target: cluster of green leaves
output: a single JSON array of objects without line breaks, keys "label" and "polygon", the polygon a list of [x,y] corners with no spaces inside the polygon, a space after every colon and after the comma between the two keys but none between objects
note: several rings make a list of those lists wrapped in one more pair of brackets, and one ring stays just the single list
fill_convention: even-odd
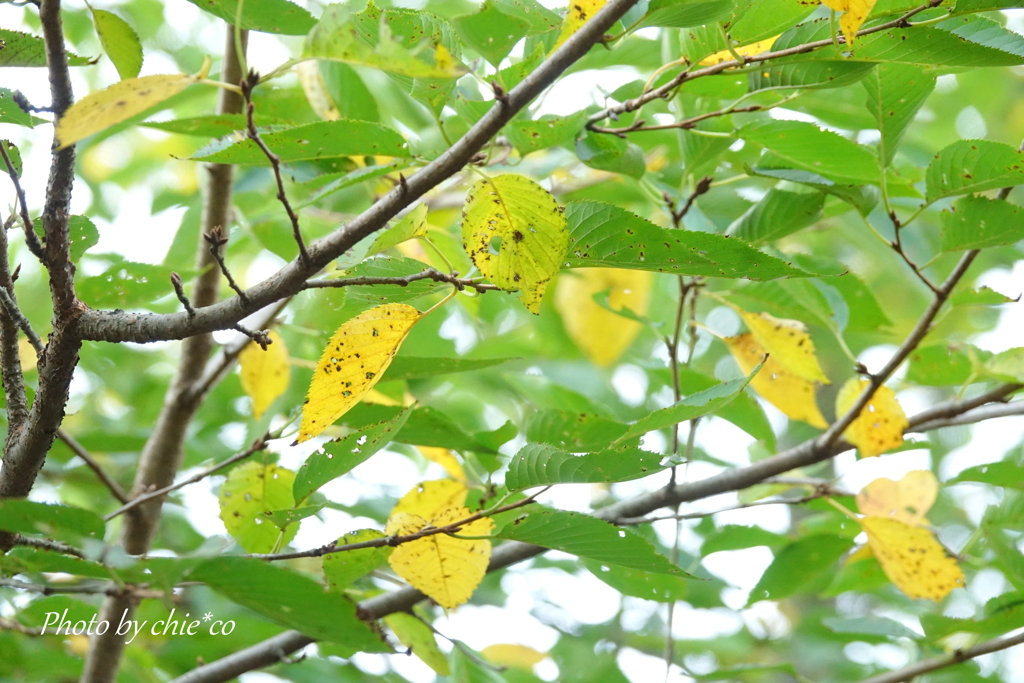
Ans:
[{"label": "cluster of green leaves", "polygon": [[[672,448],[674,424],[733,425],[729,443],[698,443],[686,452],[706,473],[757,460],[819,434],[817,426],[783,418],[723,344],[701,331],[685,368],[666,364],[665,341],[678,323],[680,277],[703,279],[696,320],[716,333],[738,333],[736,310],[803,322],[820,359],[817,417],[831,422],[838,385],[856,374],[851,355],[902,340],[932,296],[891,249],[896,215],[903,247],[937,282],[967,249],[982,249],[972,275],[1018,263],[1024,230],[1017,193],[994,194],[1024,180],[1023,127],[1011,67],[1024,64],[1024,39],[1008,28],[1004,0],[948,0],[901,27],[684,82],[672,95],[586,127],[600,110],[626,104],[687,67],[660,68],[683,55],[691,63],[762,40],[776,50],[832,38],[829,11],[797,0],[654,0],[638,3],[568,74],[589,74],[601,97],[559,117],[536,103],[508,121],[479,164],[338,259],[326,277],[407,277],[431,267],[495,284],[505,292],[464,292],[406,329],[363,392],[316,430],[331,438],[291,470],[289,443],[315,436],[307,427],[218,479],[221,517],[230,538],[211,538],[172,494],[150,559],[129,558],[112,548],[119,524],[101,519],[120,505],[63,443],[55,443],[41,477],[62,503],[0,501],[0,528],[82,547],[83,559],[22,546],[0,557],[0,573],[45,584],[54,572],[168,588],[193,580],[178,609],[239,622],[230,636],[146,637],[128,647],[123,680],[146,680],[154,666],[175,676],[291,627],[321,641],[319,656],[273,669],[284,680],[377,680],[344,658],[405,644],[438,674],[459,681],[536,681],[528,652],[499,674],[455,647],[447,659],[418,619],[392,614],[387,641],[358,616],[353,602],[384,591],[390,551],[380,547],[273,565],[237,555],[292,549],[301,526],[327,519],[327,544],[381,539],[400,495],[441,466],[469,489],[452,508],[484,509],[547,485],[594,485],[594,512],[634,491],[660,487],[685,451]],[[863,527],[818,499],[774,532],[721,515],[688,522],[690,544],[673,549],[671,520],[620,530],[589,514],[535,506],[495,516],[491,539],[523,541],[571,553],[582,561],[538,557],[532,567],[599,578],[624,596],[699,609],[733,610],[737,626],[723,637],[677,639],[674,654],[698,680],[775,680],[779,673],[850,682],[876,672],[876,663],[848,656],[850,643],[896,643],[924,656],[941,652],[953,633],[988,638],[1024,625],[1024,571],[1018,550],[1024,485],[1020,445],[1000,462],[970,468],[947,480],[928,519],[962,557],[968,585],[980,572],[1001,590],[985,603],[959,590],[967,618],[955,619],[898,591],[876,559],[844,560]],[[328,234],[439,155],[545,59],[564,35],[564,14],[531,0],[442,0],[421,11],[359,1],[327,6],[318,17],[286,0],[243,2],[240,26],[251,31],[296,37],[290,61],[254,89],[255,119],[263,140],[284,164],[286,190],[308,242]],[[298,255],[266,155],[244,134],[245,116],[217,115],[198,40],[207,28],[238,20],[238,2],[197,0],[195,26],[157,30],[178,8],[171,1],[130,0],[114,9],[65,9],[70,62],[94,90],[57,135],[79,146],[81,180],[93,203],[71,223],[78,296],[90,307],[172,312],[181,306],[168,284],[170,272],[192,275],[202,198],[197,190],[204,161],[238,165],[227,265],[242,282]],[[306,291],[292,301],[278,330],[287,382],[258,399],[261,376],[229,375],[214,388],[189,428],[184,467],[216,463],[267,431],[294,422],[345,324],[373,310],[427,310],[452,288],[426,278],[406,285],[366,285]],[[79,368],[88,391],[74,396],[65,426],[126,488],[159,410],[175,357],[165,349],[85,343]],[[935,401],[1024,380],[1020,349],[993,354],[974,345],[975,335],[995,329],[1007,297],[967,278],[892,388],[931,387]],[[660,657],[667,633],[662,617],[625,600],[607,624],[537,616],[561,634],[548,653],[565,681],[622,681],[615,654],[629,648]],[[121,191],[151,192],[153,213],[180,206],[182,222],[161,263],[137,263],[93,248],[117,214]],[[727,584],[701,565],[710,554],[769,548],[773,558],[747,602],[784,601],[789,628],[773,633],[742,623]],[[79,675],[85,644],[0,630],[0,677],[55,680]],[[0,615],[37,628],[53,610],[89,622],[99,597],[50,595],[14,600],[15,589],[0,586]],[[0,88],[0,122],[12,125],[12,160],[50,149],[37,116],[23,112]],[[409,481],[361,477],[358,500],[336,500],[329,485],[371,460],[391,460]],[[3,29],[0,66],[45,67],[41,38]],[[49,328],[45,276],[28,267],[17,283],[25,314],[42,334]],[[927,449],[934,470],[968,438],[956,428],[933,433],[906,448]],[[501,605],[518,598],[492,573],[470,588],[474,602]],[[889,22],[917,5],[906,0],[878,0],[863,27]],[[144,54],[170,54],[184,75],[139,76]],[[980,486],[1001,494],[978,518],[963,501]],[[681,207],[707,174],[713,182],[675,226],[666,199]],[[1000,680],[965,662],[934,680]],[[787,485],[764,484],[739,492],[743,504],[787,493]],[[167,618],[165,604],[147,599],[135,619]],[[610,73],[636,76],[608,92],[600,86]],[[800,474],[830,479],[836,471],[826,462]],[[687,127],[635,128],[705,116]],[[105,58],[121,81],[103,83]],[[429,623],[441,611],[423,606],[416,613]],[[37,30],[35,9],[28,7],[23,22]]]}]

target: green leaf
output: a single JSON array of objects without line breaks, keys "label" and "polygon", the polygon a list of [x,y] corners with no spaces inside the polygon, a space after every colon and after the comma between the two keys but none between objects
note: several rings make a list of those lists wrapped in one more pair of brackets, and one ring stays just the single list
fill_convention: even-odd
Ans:
[{"label": "green leaf", "polygon": [[670,603],[687,598],[688,585],[681,577],[644,571],[585,559],[582,563],[595,577],[625,595],[665,603]]},{"label": "green leaf", "polygon": [[1024,489],[1024,470],[1018,462],[1000,461],[971,467],[962,471],[955,477],[947,482],[947,484],[955,484],[967,482],[978,482],[998,486],[1019,489]]},{"label": "green leaf", "polygon": [[731,39],[741,46],[779,35],[805,18],[814,11],[815,7],[801,0],[776,0],[768,4],[760,0],[740,0],[731,14],[728,22],[727,31]]},{"label": "green leaf", "polygon": [[[20,178],[23,171],[23,162],[20,150],[12,141],[3,138],[0,143],[5,147],[7,154],[16,176]],[[0,175],[7,177],[10,169],[7,167],[7,163],[0,158]],[[41,230],[41,226],[36,229]]]},{"label": "green leaf", "polygon": [[546,509],[533,506],[525,513],[508,522],[494,533],[496,537],[524,542],[558,550],[602,563],[618,565],[649,572],[681,576],[690,576],[657,552],[652,545],[636,534],[599,519],[580,513]]},{"label": "green leaf", "polygon": [[782,663],[778,664],[743,664],[723,669],[707,674],[693,674],[694,679],[700,681],[729,681],[736,680],[742,676],[753,674],[776,673],[786,674],[790,677],[796,679],[798,675],[796,668],[791,663]]},{"label": "green leaf", "polygon": [[1021,208],[1001,199],[991,199],[969,195],[959,200],[948,210],[941,212],[942,228],[940,246],[942,251],[946,252],[989,247],[1012,244],[1024,239],[1024,212]]},{"label": "green leaf", "polygon": [[[333,193],[388,174],[405,168],[409,163],[401,160],[395,160],[385,164],[360,167],[340,177],[326,183],[314,192],[304,201],[296,205],[296,210],[313,204]],[[367,247],[371,246],[371,242],[367,242]]]},{"label": "green leaf", "polygon": [[[4,46],[0,53],[0,67],[43,67],[47,65],[44,39],[21,32],[0,28],[0,41]],[[91,63],[89,59],[67,52],[69,66],[85,66]]]},{"label": "green leaf", "polygon": [[563,267],[604,267],[646,270],[684,275],[697,275],[764,280],[787,276],[804,277],[812,275],[781,260],[763,253],[737,239],[708,233],[663,229],[644,219],[616,206],[599,202],[571,202],[565,208],[570,232],[570,243]]},{"label": "green leaf", "polygon": [[462,643],[456,642],[449,655],[451,673],[449,679],[453,683],[506,683],[506,678],[483,660],[479,655],[471,656],[465,653],[463,648],[469,649]]},{"label": "green leaf", "polygon": [[689,396],[671,406],[653,412],[629,426],[627,432],[613,443],[613,446],[628,438],[641,436],[648,432],[672,426],[716,411],[733,401],[762,367],[763,363],[757,366],[747,377],[722,383]]},{"label": "green leaf", "polygon": [[880,64],[861,82],[867,93],[867,106],[881,134],[879,145],[879,158],[885,166],[890,165],[904,133],[916,114],[935,87],[936,79],[934,74],[926,74],[920,67],[898,64]]},{"label": "green leaf", "polygon": [[533,443],[522,447],[511,460],[506,475],[505,484],[509,491],[519,491],[538,486],[565,483],[610,483],[638,479],[665,469],[660,463],[666,456],[633,448],[611,450],[585,455],[573,455],[551,445]]},{"label": "green leaf", "polygon": [[[755,438],[764,442],[770,450],[774,451],[776,443],[773,430],[760,404],[746,392],[739,392],[731,402],[724,405],[717,411],[717,416],[729,421]],[[717,381],[707,376],[682,366],[678,371],[680,390],[687,395],[694,394],[717,385]],[[670,374],[666,373],[670,382]]]},{"label": "green leaf", "polygon": [[[395,284],[357,285],[345,287],[346,303],[364,308],[389,303],[406,302],[441,291],[450,291],[450,285],[429,279],[423,279],[411,282],[405,286]],[[365,277],[403,277],[423,272],[430,266],[418,260],[400,256],[378,256],[361,262],[339,274],[342,279]]]},{"label": "green leaf", "polygon": [[520,40],[527,35],[530,25],[526,20],[503,14],[492,0],[485,0],[477,14],[455,18],[452,22],[459,36],[466,45],[478,53],[494,66],[498,66]]},{"label": "green leaf", "polygon": [[163,266],[131,262],[116,254],[103,254],[94,256],[113,262],[101,275],[76,279],[76,288],[78,296],[89,305],[96,309],[111,308],[132,308],[148,303],[169,293],[169,286],[171,269]]},{"label": "green leaf", "polygon": [[932,202],[940,198],[1017,185],[1024,181],[1024,155],[1010,145],[984,140],[960,140],[946,147],[935,156],[926,171],[927,191],[927,201]]},{"label": "green leaf", "polygon": [[276,465],[252,461],[236,466],[231,470],[219,491],[220,517],[229,533],[247,553],[269,553],[281,539],[285,544],[293,538],[298,529],[298,525],[292,527],[283,534],[266,516],[268,512],[294,507],[295,503],[292,492],[295,476],[294,472]]},{"label": "green leaf", "polygon": [[[244,3],[240,28],[262,32],[289,35],[304,35],[314,27],[316,21],[305,9],[286,0],[259,0],[255,2],[251,0]],[[192,4],[232,25],[236,24],[239,0],[189,0]]]},{"label": "green leaf", "polygon": [[403,428],[395,439],[407,444],[439,447],[462,451],[462,450],[489,453],[494,453],[496,449],[490,448],[465,432],[446,414],[429,406],[421,406],[414,410]]},{"label": "green leaf", "polygon": [[998,305],[1017,302],[1019,298],[1012,298],[1004,294],[997,292],[986,286],[983,286],[977,289],[965,289],[955,292],[949,299],[951,304],[955,306],[987,306]]},{"label": "green leaf", "polygon": [[[221,137],[229,135],[237,131],[244,131],[248,125],[244,114],[217,114],[154,122],[142,122],[141,126],[178,134],[206,137]],[[255,115],[255,121],[258,126],[263,127],[284,125],[289,122],[280,119],[261,117],[257,111]]]},{"label": "green leaf", "polygon": [[768,61],[765,66],[752,70],[748,75],[748,92],[770,89],[811,88],[821,88],[825,89],[845,86],[857,82],[869,74],[875,64],[846,61],[822,61],[810,63],[775,65]]},{"label": "green leaf", "polygon": [[728,234],[752,243],[768,242],[798,231],[813,224],[820,219],[825,197],[824,192],[794,192],[773,188],[759,201],[729,226]]},{"label": "green leaf", "polygon": [[[69,227],[70,257],[72,261],[77,262],[87,250],[96,244],[99,239],[98,229],[88,217],[79,215],[72,215],[69,220]],[[37,224],[41,226],[41,219]]]},{"label": "green leaf", "polygon": [[758,167],[746,169],[750,175],[767,177],[797,183],[826,192],[853,206],[861,215],[867,216],[879,202],[879,193],[875,187],[870,185],[859,185],[839,184],[814,172],[804,170],[785,168],[788,163],[769,153],[760,158]]},{"label": "green leaf", "polygon": [[379,109],[374,95],[354,68],[345,63],[332,61],[320,61],[318,66],[328,93],[339,112],[341,118],[376,122],[380,121]]},{"label": "green leaf", "polygon": [[555,146],[571,144],[587,122],[587,114],[584,110],[568,116],[544,116],[539,120],[531,121],[519,119],[515,119],[505,126],[503,131],[518,152],[524,156],[530,153]]},{"label": "green leaf", "polygon": [[639,178],[644,175],[646,168],[643,151],[639,146],[615,135],[597,133],[584,129],[575,143],[575,152],[580,161],[589,167]]},{"label": "green leaf", "polygon": [[277,527],[280,530],[285,531],[290,525],[317,514],[326,506],[322,504],[308,506],[278,510],[268,510],[263,513],[264,517]]},{"label": "green leaf", "polygon": [[850,539],[829,535],[818,534],[805,537],[786,546],[777,555],[751,592],[748,605],[767,599],[775,600],[787,597],[807,588],[808,584],[831,570],[839,559],[853,544]]},{"label": "green leaf", "polygon": [[705,537],[700,552],[701,556],[706,556],[716,552],[736,550],[760,546],[775,547],[789,542],[785,537],[755,526],[726,525]]},{"label": "green leaf", "polygon": [[728,16],[734,8],[736,4],[734,0],[651,0],[648,6],[648,10],[642,21],[641,26],[684,28],[703,25]]},{"label": "green leaf", "polygon": [[318,583],[305,576],[258,559],[237,557],[221,557],[204,562],[191,572],[190,579],[204,582],[218,593],[274,622],[297,630],[314,639],[332,641],[355,651],[386,652],[389,648],[369,624],[358,617],[353,603],[338,593],[328,592]]},{"label": "green leaf", "polygon": [[143,48],[136,33],[127,22],[118,16],[108,11],[95,9],[90,6],[94,25],[102,46],[122,79],[137,77],[140,73],[143,61]]},{"label": "green leaf", "polygon": [[296,475],[292,489],[292,493],[297,504],[301,504],[312,493],[325,484],[341,476],[368,459],[393,439],[395,435],[405,424],[412,410],[411,406],[405,409],[394,418],[353,432],[340,439],[325,443],[321,449],[309,456]]},{"label": "green leaf", "polygon": [[400,381],[458,373],[474,371],[498,365],[518,359],[514,358],[490,358],[480,359],[470,358],[420,357],[399,355],[391,363],[381,381],[396,380]]},{"label": "green leaf", "polygon": [[[324,576],[333,592],[341,592],[357,580],[385,563],[393,548],[385,546],[374,548],[367,548],[326,554],[323,559],[323,568]],[[386,537],[382,532],[372,529],[362,529],[344,535],[335,542],[338,547]]]},{"label": "green leaf", "polygon": [[611,442],[622,437],[629,427],[620,422],[590,413],[573,413],[557,410],[543,410],[535,413],[528,418],[526,424],[526,437],[528,441],[543,443],[559,447],[572,452],[593,452],[605,450]]},{"label": "green leaf", "polygon": [[447,658],[439,649],[432,628],[412,614],[400,612],[386,616],[384,621],[392,629],[399,641],[439,675],[447,676],[451,673]]},{"label": "green leaf", "polygon": [[[365,155],[409,156],[408,145],[399,133],[380,124],[361,121],[339,120],[318,122],[269,132],[261,132],[260,138],[284,163],[334,158],[344,156]],[[271,165],[265,155],[253,140],[248,139],[243,132],[236,132],[210,144],[196,152],[190,159],[214,163]]]},{"label": "green leaf", "polygon": [[985,362],[985,369],[990,373],[1005,381],[1016,382],[1024,382],[1024,347],[1017,347],[994,355]]},{"label": "green leaf", "polygon": [[813,172],[840,184],[878,183],[880,179],[877,159],[871,151],[833,132],[824,130],[811,123],[796,121],[768,121],[745,125],[737,131],[736,136],[770,150],[778,157],[798,168]]},{"label": "green leaf", "polygon": [[424,203],[420,203],[397,223],[393,226],[379,233],[369,250],[367,255],[373,255],[394,247],[403,242],[426,233],[427,225],[426,219],[429,207]]},{"label": "green leaf", "polygon": [[32,502],[21,499],[0,499],[0,530],[35,535],[40,534],[51,538],[88,537],[98,540],[104,540],[105,525],[102,519],[93,512],[81,508]]},{"label": "green leaf", "polygon": [[[385,34],[379,31],[381,11],[371,3],[362,13],[352,14],[346,5],[338,4],[328,5],[318,23],[310,30],[303,47],[303,57],[331,60],[373,67],[395,74],[412,78],[453,79],[465,73],[465,69],[453,59],[454,33],[448,25],[425,13],[387,11],[389,32]],[[448,43],[444,53],[437,52],[436,45]],[[421,40],[434,49],[422,49]]]},{"label": "green leaf", "polygon": [[960,385],[967,381],[975,370],[971,355],[983,362],[990,354],[962,344],[953,345],[936,344],[917,348],[909,356],[910,363],[907,375],[908,381],[925,386],[941,386]]},{"label": "green leaf", "polygon": [[900,637],[907,637],[915,640],[921,638],[920,634],[889,618],[876,616],[852,617],[851,618],[829,617],[822,619],[822,624],[832,632],[843,634],[859,634],[875,636]]}]

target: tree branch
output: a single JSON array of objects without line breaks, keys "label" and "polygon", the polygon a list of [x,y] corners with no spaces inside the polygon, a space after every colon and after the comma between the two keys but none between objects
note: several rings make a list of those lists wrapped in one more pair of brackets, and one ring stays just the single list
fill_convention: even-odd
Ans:
[{"label": "tree branch", "polygon": [[111,342],[131,341],[141,343],[181,338],[227,328],[244,317],[276,301],[300,292],[306,280],[365,237],[382,228],[403,209],[464,167],[509,120],[556,80],[560,74],[603,38],[604,33],[638,0],[611,0],[607,5],[537,68],[491,108],[467,133],[438,157],[378,200],[374,205],[351,221],[308,247],[309,264],[296,259],[269,278],[247,290],[248,305],[237,296],[197,311],[191,320],[186,312],[170,314],[143,314],[112,311],[86,311],[81,317],[78,328],[84,339]]},{"label": "tree branch", "polygon": [[76,548],[59,542],[46,539],[42,539],[31,537],[27,537],[19,534],[15,536],[14,545],[19,546],[46,550],[74,556],[84,558],[84,553]]},{"label": "tree branch", "polygon": [[1007,649],[1015,646],[1024,643],[1024,631],[1014,636],[996,638],[979,644],[966,650],[956,650],[953,654],[943,657],[928,659],[899,670],[865,679],[860,683],[903,683],[923,674],[957,664],[987,654]]},{"label": "tree branch", "polygon": [[[28,403],[21,366],[19,342],[19,329],[24,318],[16,303],[12,276],[9,265],[9,249],[7,237],[7,225],[0,226],[0,375],[2,379],[6,404],[8,425],[5,443],[5,452],[20,433],[29,413]],[[4,145],[0,141],[0,150]]]},{"label": "tree branch", "polygon": [[432,268],[412,275],[397,277],[378,277],[364,276],[351,278],[310,280],[303,284],[303,289],[326,288],[335,288],[353,286],[388,285],[406,286],[412,282],[429,279],[437,282],[451,284],[461,290],[468,287],[482,293],[488,291],[495,291],[500,289],[496,285],[478,282],[472,279],[460,279],[457,272],[449,275]]},{"label": "tree branch", "polygon": [[26,194],[20,183],[19,177],[16,169],[10,158],[6,147],[0,144],[0,155],[3,159],[5,167],[15,189],[18,201],[19,209],[25,235],[26,244],[31,252],[41,263],[46,264],[46,257],[41,244],[35,232],[34,225],[28,210]]},{"label": "tree branch", "polygon": [[[613,522],[648,515],[661,508],[703,499],[715,495],[743,489],[796,468],[809,466],[831,458],[853,446],[841,441],[825,448],[813,439],[798,446],[748,466],[725,471],[706,479],[677,485],[670,489],[664,488],[594,511],[593,516]],[[282,655],[290,654],[316,641],[296,631],[288,631],[200,667],[175,679],[170,683],[222,683],[249,671],[279,662]],[[392,613],[407,610],[427,596],[412,587],[379,595],[359,603],[360,614],[367,620],[379,619]],[[497,571],[545,552],[546,548],[510,541],[495,547],[487,572]],[[950,418],[977,407],[974,399],[962,401],[951,401],[911,417],[909,421],[912,425],[925,423],[938,410]],[[906,432],[916,431],[912,426]]]},{"label": "tree branch", "polygon": [[84,461],[89,468],[93,470],[102,483],[109,489],[116,499],[123,503],[127,503],[129,499],[122,487],[111,477],[107,474],[100,464],[93,457],[80,443],[69,434],[62,429],[58,429],[57,433],[57,437],[67,445],[69,449]]}]

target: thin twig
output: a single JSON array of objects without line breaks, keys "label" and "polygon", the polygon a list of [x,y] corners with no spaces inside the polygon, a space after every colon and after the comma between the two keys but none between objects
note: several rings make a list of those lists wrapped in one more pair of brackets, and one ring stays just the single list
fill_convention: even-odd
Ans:
[{"label": "thin twig", "polygon": [[272,166],[278,189],[277,198],[284,207],[292,225],[293,236],[298,246],[300,257],[304,266],[309,267],[310,259],[301,231],[298,216],[292,207],[287,197],[280,168],[281,160],[266,144],[262,139],[254,122],[254,104],[251,97],[253,88],[259,83],[259,77],[255,70],[250,70],[248,76],[242,83],[242,91],[246,105],[247,135],[261,150]]},{"label": "thin twig", "polygon": [[333,288],[353,286],[394,285],[405,287],[413,282],[424,280],[433,280],[437,282],[451,284],[459,289],[472,288],[479,292],[494,291],[499,289],[497,286],[466,278],[459,278],[457,272],[447,274],[432,268],[409,276],[394,277],[381,277],[363,276],[350,278],[311,280],[304,283],[302,289],[325,288]]},{"label": "thin twig", "polygon": [[929,421],[915,426],[911,431],[924,433],[933,430],[947,427],[974,424],[996,418],[1024,415],[1024,401],[1016,401],[1011,403],[987,405],[954,417]]},{"label": "thin twig", "polygon": [[34,225],[28,211],[26,194],[20,183],[18,173],[9,155],[5,145],[0,145],[0,154],[4,161],[6,169],[17,194],[20,212],[23,223],[26,243],[32,253],[42,264],[47,265],[46,254],[35,232]]},{"label": "thin twig", "polygon": [[458,532],[462,527],[480,519],[523,507],[532,503],[550,487],[546,487],[528,497],[494,509],[478,511],[461,520],[439,527],[427,526],[414,534],[389,536],[338,546],[333,542],[311,550],[274,554],[249,554],[245,556],[271,561],[285,560],[312,557],[320,557],[324,555],[370,548],[392,547],[439,534],[453,534]]},{"label": "thin twig", "polygon": [[[718,74],[725,70],[753,63],[760,63],[815,51],[822,48],[833,46],[833,39],[829,38],[758,55],[745,57],[743,62],[733,59],[693,71],[684,71],[660,87],[647,91],[638,97],[615,106],[606,108],[590,116],[588,126],[608,118],[635,111],[653,100],[667,98],[677,88],[684,83],[699,78]],[[858,37],[896,28],[904,28],[907,24],[907,20],[919,13],[941,4],[942,0],[928,0],[930,1],[909,11],[893,21],[863,29],[857,32]]]},{"label": "thin twig", "polygon": [[247,449],[185,480],[163,488],[143,493],[132,499],[121,507],[105,516],[103,521],[108,521],[148,501],[162,496],[191,484],[196,483],[220,470],[248,457],[259,451],[264,450],[272,437],[270,433],[266,433],[259,438]]},{"label": "thin twig", "polygon": [[[227,280],[230,287],[239,297],[245,304],[249,303],[248,297],[235,281],[227,266],[224,256],[222,247],[227,244],[228,240],[224,235],[222,226],[216,225],[210,232],[202,235],[209,245],[209,251]],[[196,314],[193,309],[189,314],[190,318]],[[189,311],[191,305],[186,305],[186,311]],[[174,281],[172,277],[172,285]],[[183,297],[179,296],[179,300]]]},{"label": "thin twig", "polygon": [[895,211],[890,211],[889,216],[894,228],[894,237],[889,246],[896,252],[912,271],[934,294],[938,294],[939,290],[922,271],[922,270],[907,254],[904,248],[901,235],[903,226]]},{"label": "thin twig", "polygon": [[101,481],[121,503],[128,503],[130,499],[124,490],[113,478],[108,475],[102,467],[82,445],[69,434],[61,428],[57,432],[57,436],[79,457],[85,462],[88,467],[94,471],[97,476]]},{"label": "thin twig", "polygon": [[15,536],[14,543],[15,546],[29,547],[51,551],[83,558],[85,554],[80,550],[73,547],[53,540],[28,537],[19,534]]},{"label": "thin twig", "polygon": [[122,586],[108,581],[101,581],[89,580],[73,584],[42,584],[0,577],[0,586],[13,588],[36,593],[46,596],[62,594],[109,595],[129,595],[139,598],[164,598],[165,591],[143,588],[130,584]]},{"label": "thin twig", "polygon": [[1011,648],[1024,642],[1024,631],[1014,636],[996,638],[979,644],[965,650],[955,650],[951,655],[924,660],[911,665],[905,668],[865,679],[860,683],[903,683],[923,674],[958,664],[965,661],[987,654]]},{"label": "thin twig", "polygon": [[666,520],[681,520],[700,519],[718,514],[762,506],[773,505],[799,505],[825,497],[840,496],[850,496],[855,495],[846,491],[833,489],[829,487],[823,487],[815,492],[796,499],[759,501],[739,505],[708,512],[699,512],[651,517],[627,518],[616,520],[617,525],[632,526]]},{"label": "thin twig", "polygon": [[170,278],[176,295],[188,314],[190,318],[194,317],[196,313],[184,290],[182,281],[178,273],[172,271]]},{"label": "thin twig", "polygon": [[34,331],[31,324],[21,311],[9,293],[4,287],[0,287],[0,302],[8,316],[10,316],[17,326],[22,330],[37,353],[41,355],[45,348],[40,338]]}]

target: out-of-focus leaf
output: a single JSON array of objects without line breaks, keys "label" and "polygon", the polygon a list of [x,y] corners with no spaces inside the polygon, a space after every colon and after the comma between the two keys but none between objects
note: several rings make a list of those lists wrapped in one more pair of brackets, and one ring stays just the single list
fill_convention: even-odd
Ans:
[{"label": "out-of-focus leaf", "polygon": [[775,600],[790,596],[802,590],[811,582],[832,569],[841,555],[849,549],[853,543],[848,539],[832,535],[815,534],[798,540],[781,549],[751,592],[748,605],[767,599]]}]

